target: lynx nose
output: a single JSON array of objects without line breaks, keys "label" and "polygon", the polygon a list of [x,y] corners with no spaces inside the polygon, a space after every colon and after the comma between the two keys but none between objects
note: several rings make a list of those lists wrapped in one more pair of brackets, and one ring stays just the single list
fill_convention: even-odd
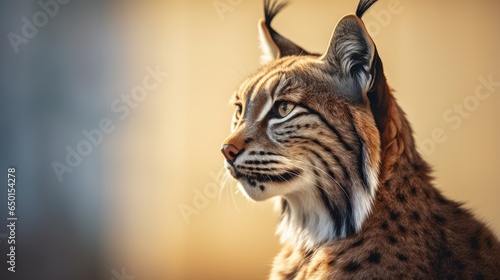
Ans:
[{"label": "lynx nose", "polygon": [[228,162],[229,161],[231,163],[235,161],[236,159],[236,158],[241,151],[235,146],[231,144],[227,144],[222,146],[221,151],[224,156]]}]

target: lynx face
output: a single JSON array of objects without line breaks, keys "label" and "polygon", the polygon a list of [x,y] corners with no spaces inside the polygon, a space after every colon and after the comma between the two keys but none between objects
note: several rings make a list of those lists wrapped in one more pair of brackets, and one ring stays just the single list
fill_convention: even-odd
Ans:
[{"label": "lynx face", "polygon": [[[362,153],[363,143],[352,120],[351,110],[347,101],[337,94],[328,92],[334,87],[324,64],[315,57],[304,57],[294,56],[278,60],[244,82],[233,98],[236,107],[232,127],[232,135],[225,141],[230,144],[226,166],[233,176],[238,179],[245,193],[254,200],[263,200],[273,196],[305,191],[309,188],[320,188],[323,183],[330,184],[336,182],[338,188],[326,191],[341,197],[352,182],[343,187],[339,182],[352,180],[359,185],[364,185],[368,179],[361,176],[352,179],[350,174],[362,173],[359,169],[364,163],[360,162],[355,166],[350,166],[350,162],[356,162],[363,159]],[[331,123],[326,120],[323,114],[331,115]]]},{"label": "lynx face", "polygon": [[[312,240],[322,240],[348,235],[359,229],[370,210],[377,185],[380,151],[379,136],[366,94],[372,85],[373,76],[371,66],[375,50],[363,24],[356,16],[352,15],[344,18],[339,22],[327,52],[323,56],[309,54],[302,50],[298,53],[276,58],[242,84],[233,97],[235,108],[232,125],[232,133],[223,143],[222,151],[226,159],[225,164],[231,175],[238,180],[242,192],[252,199],[258,201],[277,196],[281,197],[282,212],[291,212],[289,224],[303,224],[305,235],[316,231],[309,227],[320,228]],[[272,49],[273,42],[265,41],[275,34],[266,23],[261,21],[260,26],[264,49]],[[303,211],[314,211],[313,218],[306,220],[300,216]],[[267,56],[301,48],[288,45],[286,50],[276,50]],[[290,231],[289,235],[299,239],[311,239],[294,235],[285,225],[280,231]]]}]

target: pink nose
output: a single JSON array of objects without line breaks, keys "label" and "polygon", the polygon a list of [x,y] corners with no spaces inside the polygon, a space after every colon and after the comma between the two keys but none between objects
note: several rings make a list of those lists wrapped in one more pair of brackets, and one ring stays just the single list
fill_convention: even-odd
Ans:
[{"label": "pink nose", "polygon": [[227,144],[222,146],[221,151],[226,159],[227,160],[232,163],[236,158],[238,155],[240,151],[237,147],[231,144]]}]

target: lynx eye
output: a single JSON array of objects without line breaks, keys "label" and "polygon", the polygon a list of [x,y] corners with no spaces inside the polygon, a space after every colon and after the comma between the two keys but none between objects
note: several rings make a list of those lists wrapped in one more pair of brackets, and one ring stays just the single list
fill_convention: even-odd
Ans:
[{"label": "lynx eye", "polygon": [[287,116],[295,107],[296,106],[294,103],[286,101],[284,101],[279,103],[277,108],[278,114],[279,116],[283,118]]},{"label": "lynx eye", "polygon": [[236,106],[235,117],[238,119],[240,119],[242,114],[242,106],[243,105],[239,104],[234,105]]}]

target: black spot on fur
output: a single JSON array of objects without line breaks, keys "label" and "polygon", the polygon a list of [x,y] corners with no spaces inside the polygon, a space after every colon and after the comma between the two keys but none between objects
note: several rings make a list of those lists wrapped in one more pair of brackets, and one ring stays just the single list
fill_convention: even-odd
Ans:
[{"label": "black spot on fur", "polygon": [[391,186],[391,181],[389,180],[387,180],[385,184],[386,189],[387,188],[390,188]]},{"label": "black spot on fur", "polygon": [[385,221],[381,223],[380,228],[384,230],[388,230],[388,225],[387,221]]},{"label": "black spot on fur", "polygon": [[335,259],[333,259],[329,261],[328,264],[330,266],[334,266],[336,264],[337,260]]},{"label": "black spot on fur", "polygon": [[418,212],[414,211],[412,213],[412,218],[416,221],[420,221],[421,219],[421,218]]},{"label": "black spot on fur", "polygon": [[406,234],[407,230],[404,226],[400,225],[398,225],[398,227],[399,231],[403,234]]},{"label": "black spot on fur", "polygon": [[351,245],[351,248],[357,247],[361,246],[364,242],[365,241],[364,238],[361,239],[355,242]]},{"label": "black spot on fur", "polygon": [[350,272],[354,272],[360,269],[361,265],[358,262],[352,261],[350,262],[344,267],[345,271]]},{"label": "black spot on fur", "polygon": [[453,215],[454,214],[458,216],[466,214],[466,210],[465,212],[464,209],[463,209],[459,207],[457,208],[453,211]]},{"label": "black spot on fur", "polygon": [[394,244],[398,243],[397,242],[397,239],[393,236],[388,236],[387,238],[389,242],[389,243]]},{"label": "black spot on fur", "polygon": [[259,187],[261,191],[264,191],[265,190],[265,186],[261,185]]},{"label": "black spot on fur", "polygon": [[391,211],[390,214],[390,219],[394,221],[397,221],[398,220],[400,215],[399,213],[395,211]]},{"label": "black spot on fur", "polygon": [[417,193],[417,189],[414,187],[410,187],[410,193],[415,196]]},{"label": "black spot on fur", "polygon": [[450,203],[449,201],[440,194],[438,194],[436,198],[439,204],[446,205]]},{"label": "black spot on fur", "polygon": [[254,139],[252,138],[247,138],[247,140],[246,138],[244,142],[247,144],[254,141]]},{"label": "black spot on fur", "polygon": [[368,257],[368,262],[377,264],[381,262],[380,261],[381,255],[377,252],[372,252]]},{"label": "black spot on fur", "polygon": [[439,215],[434,214],[433,217],[433,218],[436,222],[437,223],[440,225],[441,225],[445,224],[446,220],[445,218]]},{"label": "black spot on fur", "polygon": [[406,199],[405,195],[401,194],[397,194],[396,198],[401,202],[405,202],[406,200]]},{"label": "black spot on fur", "polygon": [[414,163],[412,164],[414,168],[414,169],[418,171],[422,166],[422,164],[420,163]]},{"label": "black spot on fur", "polygon": [[429,190],[425,189],[424,192],[425,197],[429,199],[431,196],[431,194]]},{"label": "black spot on fur", "polygon": [[408,257],[406,255],[398,253],[397,255],[396,255],[399,260],[403,262],[404,262],[408,261]]},{"label": "black spot on fur", "polygon": [[439,248],[438,251],[439,256],[444,259],[452,257],[452,252],[447,249],[447,248],[442,246],[442,247]]},{"label": "black spot on fur", "polygon": [[471,248],[472,249],[474,250],[478,250],[480,246],[479,242],[476,236],[474,236],[469,239],[469,244]]}]

